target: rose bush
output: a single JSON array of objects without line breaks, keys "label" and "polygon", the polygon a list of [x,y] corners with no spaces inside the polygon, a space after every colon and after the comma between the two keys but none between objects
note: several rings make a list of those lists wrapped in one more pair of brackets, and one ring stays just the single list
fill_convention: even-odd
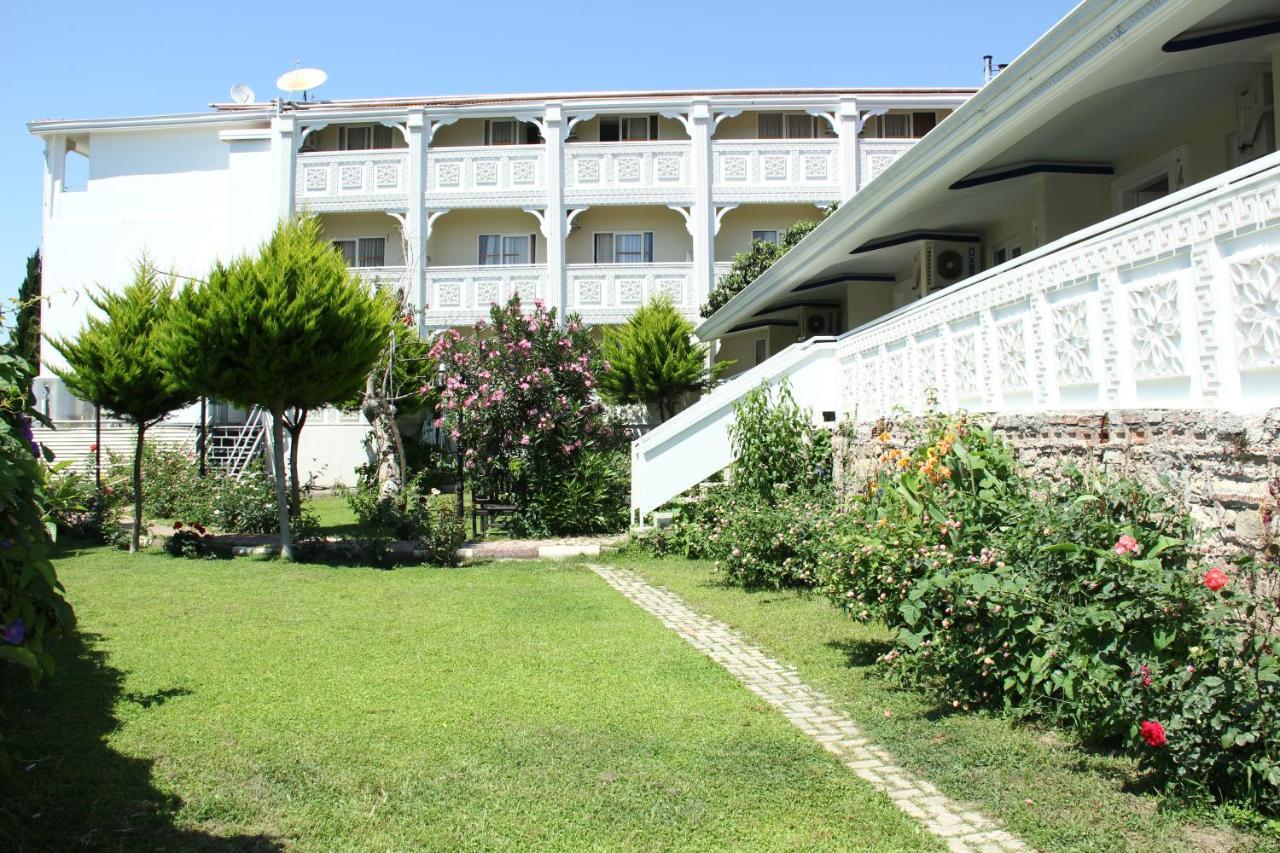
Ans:
[{"label": "rose bush", "polygon": [[608,370],[590,333],[574,315],[561,328],[554,310],[537,301],[528,315],[517,295],[505,305],[492,305],[489,322],[478,322],[469,336],[453,330],[438,338],[430,354],[444,366],[445,376],[438,427],[444,427],[459,444],[475,493],[487,492],[507,497],[518,509],[508,526],[519,535],[567,535],[612,531],[625,527],[629,494],[624,478],[617,475],[628,463],[620,430],[607,419],[595,393],[601,371]]}]

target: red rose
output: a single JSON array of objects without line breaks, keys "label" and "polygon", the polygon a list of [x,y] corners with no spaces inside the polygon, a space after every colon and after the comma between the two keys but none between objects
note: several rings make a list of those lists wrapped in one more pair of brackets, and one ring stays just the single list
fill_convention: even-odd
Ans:
[{"label": "red rose", "polygon": [[1225,587],[1229,580],[1228,576],[1220,567],[1214,567],[1205,574],[1203,580],[1204,585],[1210,590],[1215,592],[1219,591]]},{"label": "red rose", "polygon": [[1141,724],[1141,735],[1149,747],[1157,748],[1164,746],[1167,741],[1165,731],[1162,725],[1157,721],[1143,721]]},{"label": "red rose", "polygon": [[173,527],[175,531],[179,530],[183,527],[183,523],[180,521],[175,521]]}]

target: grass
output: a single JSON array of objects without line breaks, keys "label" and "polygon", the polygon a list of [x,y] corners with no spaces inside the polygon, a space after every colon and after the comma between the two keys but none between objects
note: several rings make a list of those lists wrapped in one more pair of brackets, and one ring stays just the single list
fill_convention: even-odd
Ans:
[{"label": "grass", "polygon": [[807,682],[824,691],[876,741],[884,745],[909,770],[918,771],[954,799],[973,802],[1032,845],[1042,850],[1226,850],[1280,847],[1280,838],[1256,836],[1230,826],[1222,815],[1182,810],[1140,790],[1135,764],[1130,760],[1097,755],[1075,747],[1058,734],[988,716],[953,712],[912,691],[896,688],[881,679],[874,659],[888,649],[889,635],[883,627],[853,623],[819,596],[802,591],[750,592],[720,583],[708,562],[617,557],[613,561],[637,571],[652,583],[677,593],[697,609],[728,623],[798,669]]},{"label": "grass", "polygon": [[339,569],[248,560],[193,561],[95,548],[67,552],[56,563],[78,617],[77,630],[58,646],[58,674],[34,693],[20,688],[6,712],[6,736],[20,768],[14,794],[0,802],[19,849],[495,849],[940,849],[939,844],[725,673],[581,566],[507,563],[460,569]]},{"label": "grass", "polygon": [[358,533],[359,527],[356,517],[345,497],[341,495],[332,494],[315,497],[303,504],[314,513],[320,526],[322,535],[331,536],[352,536]]}]

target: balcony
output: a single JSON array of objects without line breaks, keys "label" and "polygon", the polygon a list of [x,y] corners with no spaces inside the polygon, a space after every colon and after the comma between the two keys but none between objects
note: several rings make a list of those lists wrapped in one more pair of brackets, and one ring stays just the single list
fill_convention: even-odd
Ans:
[{"label": "balcony", "polygon": [[336,151],[303,153],[298,155],[296,201],[300,208],[316,212],[405,210],[409,203],[409,164],[407,152],[403,150],[381,150],[377,151]]},{"label": "balcony", "polygon": [[689,142],[642,142],[571,143],[565,146],[565,196],[567,205],[582,205],[621,203],[644,204],[692,203],[691,149]]},{"label": "balcony", "polygon": [[653,297],[662,294],[669,296],[675,306],[687,315],[694,316],[698,311],[700,295],[695,292],[693,263],[652,263],[648,264],[569,264],[566,269],[568,284],[567,311],[580,314],[584,322],[593,324],[622,323],[639,307]]},{"label": "balcony", "polygon": [[860,154],[859,191],[886,169],[919,140],[911,139],[873,139],[859,139]]},{"label": "balcony", "polygon": [[513,145],[509,146],[476,146],[431,148],[428,153],[427,206],[434,208],[484,207],[491,206],[540,206],[546,203],[546,180],[545,149],[539,145]]},{"label": "balcony", "polygon": [[503,303],[517,292],[525,302],[548,298],[548,278],[546,264],[525,265],[497,265],[430,267],[426,270],[426,310],[424,314],[424,325],[432,327],[466,326],[488,317],[490,304]]},{"label": "balcony", "polygon": [[713,198],[716,204],[735,204],[751,202],[780,203],[830,203],[841,199],[841,170],[837,141],[820,139],[791,139],[787,140],[726,140],[713,143]]},{"label": "balcony", "polygon": [[1083,230],[844,334],[834,348],[841,375],[841,411],[867,421],[898,409],[924,412],[932,388],[941,410],[999,411],[1117,408],[1194,408],[1256,410],[1280,404],[1280,157],[1274,154]]},{"label": "balcony", "polygon": [[351,272],[359,275],[366,281],[371,282],[380,288],[386,288],[394,290],[403,290],[409,286],[409,274],[407,268],[403,266],[381,266],[379,267],[357,267],[351,268]]}]

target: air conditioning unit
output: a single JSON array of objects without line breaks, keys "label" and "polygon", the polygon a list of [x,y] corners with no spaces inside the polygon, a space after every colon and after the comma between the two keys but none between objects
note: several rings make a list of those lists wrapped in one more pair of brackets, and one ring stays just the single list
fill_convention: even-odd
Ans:
[{"label": "air conditioning unit", "polygon": [[1235,136],[1235,160],[1241,164],[1272,152],[1276,148],[1272,75],[1263,72],[1238,88],[1236,93],[1237,125]]},{"label": "air conditioning unit", "polygon": [[980,242],[923,241],[915,262],[917,295],[921,297],[950,286],[979,272],[982,249]]},{"label": "air conditioning unit", "polygon": [[806,308],[801,311],[800,320],[800,339],[802,340],[814,337],[834,335],[838,333],[837,325],[838,309],[830,307],[823,308]]}]

